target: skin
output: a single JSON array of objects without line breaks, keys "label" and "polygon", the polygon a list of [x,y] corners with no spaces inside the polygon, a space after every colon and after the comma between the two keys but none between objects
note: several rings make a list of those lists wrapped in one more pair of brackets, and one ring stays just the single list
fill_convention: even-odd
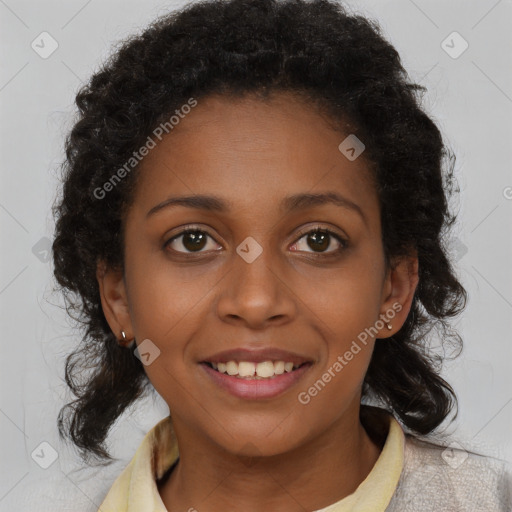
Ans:
[{"label": "skin", "polygon": [[[416,255],[395,262],[394,268],[386,268],[381,238],[379,203],[363,156],[350,162],[337,148],[346,135],[335,130],[314,108],[288,93],[278,93],[267,101],[249,97],[234,100],[215,95],[204,99],[142,160],[134,201],[125,218],[125,273],[98,265],[98,280],[104,313],[114,334],[124,330],[128,339],[151,340],[162,353],[145,369],[150,381],[169,406],[180,450],[180,462],[159,492],[169,512],[194,508],[206,512],[245,509],[253,511],[300,511],[321,509],[354,492],[374,466],[381,449],[369,436],[359,420],[361,388],[376,339],[372,339],[306,406],[297,401],[297,394],[310,388],[365,329],[371,326],[398,302],[403,308],[376,336],[383,339],[396,333],[405,322],[418,280]],[[239,399],[213,385],[199,362],[227,348],[270,346],[293,351],[314,360],[314,364],[292,388],[275,398],[257,401]],[[366,220],[353,210],[327,203],[287,213],[279,209],[280,200],[293,193],[337,192],[358,205]],[[223,213],[174,206],[147,217],[148,211],[169,197],[213,193],[232,203],[232,209]],[[165,248],[164,244],[189,223],[211,235],[194,254],[181,236]],[[334,237],[323,248],[306,236],[317,224],[344,237],[349,245],[332,258],[340,244]],[[249,265],[235,250],[249,236],[256,240],[264,252]]]}]

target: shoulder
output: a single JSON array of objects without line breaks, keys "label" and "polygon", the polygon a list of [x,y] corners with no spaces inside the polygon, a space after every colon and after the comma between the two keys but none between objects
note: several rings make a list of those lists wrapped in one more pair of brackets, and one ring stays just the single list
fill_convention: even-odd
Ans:
[{"label": "shoulder", "polygon": [[509,512],[512,508],[512,477],[509,467],[504,461],[472,452],[455,443],[445,446],[406,434],[405,439],[404,465],[398,485],[387,512],[402,511],[421,512],[432,511],[439,512],[448,511],[495,512]]}]

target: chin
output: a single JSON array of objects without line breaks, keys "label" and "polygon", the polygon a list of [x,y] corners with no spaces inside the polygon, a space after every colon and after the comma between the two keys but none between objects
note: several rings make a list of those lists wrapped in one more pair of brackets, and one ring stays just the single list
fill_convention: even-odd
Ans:
[{"label": "chin", "polygon": [[233,437],[228,436],[224,443],[221,443],[227,451],[242,458],[251,458],[279,456],[296,448],[301,443],[299,438],[296,442],[292,442],[292,437],[276,429],[276,422],[273,426],[266,429],[259,429],[257,432],[239,429]]}]

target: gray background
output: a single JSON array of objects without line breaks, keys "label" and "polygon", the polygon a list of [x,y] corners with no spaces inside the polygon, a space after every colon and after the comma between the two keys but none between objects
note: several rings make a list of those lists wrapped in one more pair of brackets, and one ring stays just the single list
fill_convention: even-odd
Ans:
[{"label": "gray background", "polygon": [[[56,192],[58,167],[63,158],[63,139],[72,124],[74,93],[109,53],[111,45],[175,6],[176,2],[111,0],[35,1],[0,0],[1,67],[0,74],[1,139],[0,164],[0,228],[2,247],[0,254],[1,388],[0,417],[1,472],[0,477],[0,510],[33,511],[96,510],[116,476],[132,457],[144,434],[169,411],[163,399],[139,403],[118,420],[110,440],[111,451],[121,461],[104,469],[83,468],[73,450],[59,441],[56,424],[57,412],[69,397],[63,381],[64,359],[79,339],[59,305],[63,302],[52,289],[51,263],[47,259],[53,224],[50,209]],[[461,279],[471,297],[466,311],[455,323],[466,343],[462,356],[446,365],[443,375],[452,383],[460,399],[459,419],[448,430],[462,447],[483,449],[490,454],[512,460],[512,389],[511,366],[512,295],[511,242],[512,197],[511,148],[512,76],[511,39],[512,2],[504,0],[457,1],[368,0],[349,2],[353,9],[377,20],[400,54],[411,78],[429,88],[423,102],[457,155],[456,167],[461,193],[455,206],[460,212],[452,246]],[[30,45],[45,30],[59,43],[56,51],[44,60]],[[36,462],[51,456],[53,448],[59,457],[45,470]],[[470,46],[455,58],[464,43],[457,35],[446,39],[455,30]]]}]

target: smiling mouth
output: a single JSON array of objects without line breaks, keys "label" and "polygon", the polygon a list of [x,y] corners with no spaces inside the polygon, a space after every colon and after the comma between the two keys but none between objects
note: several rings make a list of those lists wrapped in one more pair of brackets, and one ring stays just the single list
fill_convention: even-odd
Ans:
[{"label": "smiling mouth", "polygon": [[301,364],[295,365],[291,362],[277,361],[265,361],[257,363],[246,361],[235,362],[237,361],[228,361],[225,363],[220,362],[216,363],[206,361],[202,363],[222,374],[228,375],[243,380],[270,380],[284,374],[291,373],[295,371],[303,366],[312,364],[308,361]]}]

